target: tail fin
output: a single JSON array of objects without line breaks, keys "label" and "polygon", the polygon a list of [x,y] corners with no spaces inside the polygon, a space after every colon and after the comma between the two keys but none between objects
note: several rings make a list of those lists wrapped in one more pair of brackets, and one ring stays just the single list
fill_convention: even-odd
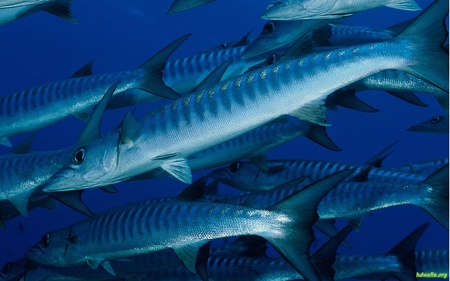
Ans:
[{"label": "tail fin", "polygon": [[162,71],[169,56],[191,35],[187,34],[177,39],[165,47],[141,65],[139,68],[145,71],[146,74],[142,82],[139,87],[142,90],[161,97],[171,99],[176,99],[181,96],[169,87],[162,82]]},{"label": "tail fin", "polygon": [[402,265],[403,270],[400,272],[393,272],[390,274],[397,279],[403,281],[411,281],[416,280],[415,253],[415,247],[419,238],[420,238],[429,225],[429,222],[421,226],[414,231],[397,244],[392,250],[388,252],[388,255],[395,255],[399,260]]},{"label": "tail fin", "polygon": [[405,70],[429,82],[443,90],[448,92],[449,88],[449,56],[443,47],[443,45],[448,35],[445,23],[445,19],[449,9],[449,5],[448,0],[436,0],[414,20],[410,22],[406,28],[397,36],[397,39],[407,39],[414,43],[414,62]]},{"label": "tail fin", "polygon": [[422,183],[430,185],[433,189],[431,198],[423,205],[420,206],[443,226],[448,230],[449,228],[449,164],[447,164],[441,168],[427,178]]},{"label": "tail fin", "polygon": [[344,170],[324,178],[308,186],[278,203],[274,205],[271,209],[286,214],[291,221],[287,223],[283,234],[276,237],[265,237],[277,250],[306,280],[313,281],[320,281],[319,275],[309,259],[309,248],[314,238],[312,229],[312,225],[318,220],[317,207],[322,198],[334,187],[353,172],[353,170]]}]

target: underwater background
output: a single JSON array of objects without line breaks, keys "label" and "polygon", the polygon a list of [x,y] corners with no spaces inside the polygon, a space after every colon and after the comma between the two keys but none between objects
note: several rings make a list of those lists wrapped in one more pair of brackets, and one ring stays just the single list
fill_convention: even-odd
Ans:
[{"label": "underwater background", "polygon": [[[37,86],[69,78],[78,68],[91,60],[95,60],[93,71],[97,74],[135,69],[159,50],[183,34],[192,33],[191,37],[171,56],[170,60],[190,56],[225,42],[237,40],[251,30],[254,39],[266,22],[259,17],[271,0],[219,0],[208,5],[174,15],[165,15],[172,1],[115,0],[75,0],[71,8],[80,24],[72,24],[42,11],[9,24],[0,27],[0,96]],[[401,140],[392,148],[394,152],[383,161],[384,167],[449,157],[449,134],[418,133],[405,131],[411,126],[445,112],[431,94],[416,93],[429,107],[414,106],[381,91],[365,91],[358,94],[361,99],[380,111],[375,113],[363,113],[340,107],[337,112],[329,110],[327,121],[333,125],[327,129],[329,137],[343,150],[338,152],[328,150],[304,138],[299,138],[269,152],[268,159],[314,159],[358,164],[363,163],[395,140]],[[364,219],[361,232],[352,232],[347,240],[353,249],[339,248],[339,254],[373,254],[387,252],[407,235],[425,222],[430,222],[430,226],[417,244],[416,250],[449,248],[448,231],[420,208],[413,206],[401,206],[375,212]],[[65,226],[86,218],[73,210],[61,205],[55,210],[34,209],[27,217],[19,217],[7,222],[7,230],[0,230],[0,265],[23,256],[27,249],[38,241],[45,232]],[[120,193],[110,194],[97,190],[87,190],[83,195],[83,200],[95,213],[128,203],[157,197],[176,196],[188,185],[173,179],[154,179],[115,184]],[[49,151],[68,147],[75,143],[84,126],[84,122],[72,116],[38,131],[32,147],[36,150]],[[384,28],[415,16],[420,13],[386,8],[378,8],[349,17],[343,22],[377,28]],[[130,109],[137,108],[135,116],[140,116],[167,101],[107,111],[102,122],[101,130],[104,134],[114,129]],[[28,137],[30,133],[11,138],[13,145],[17,145]],[[319,235],[318,240],[312,244],[312,252],[327,239]],[[202,171],[193,173],[194,181],[210,171]],[[431,1],[417,0],[422,9],[429,5]],[[7,153],[11,149],[0,146],[0,153]],[[339,221],[339,229],[343,226],[343,222]]]}]

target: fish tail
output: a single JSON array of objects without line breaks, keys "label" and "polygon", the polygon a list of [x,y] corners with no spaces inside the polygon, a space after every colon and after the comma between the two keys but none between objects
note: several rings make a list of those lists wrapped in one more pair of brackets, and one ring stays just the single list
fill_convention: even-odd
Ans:
[{"label": "fish tail", "polygon": [[309,249],[310,245],[314,239],[312,225],[318,220],[317,207],[322,198],[333,188],[350,174],[354,170],[344,170],[324,178],[308,186],[271,207],[272,210],[281,212],[285,214],[289,217],[289,222],[287,222],[282,234],[272,237],[265,237],[277,250],[306,280],[313,281],[317,281],[321,280],[317,271],[312,264],[309,257]]},{"label": "fish tail", "polygon": [[425,231],[429,225],[429,223],[425,223],[419,227],[414,231],[402,240],[391,250],[386,254],[389,256],[393,255],[397,257],[401,264],[402,271],[398,272],[390,272],[396,279],[403,281],[411,281],[416,280],[415,254],[415,248],[418,241]]},{"label": "fish tail", "polygon": [[448,35],[446,28],[445,21],[449,8],[448,0],[436,0],[416,18],[409,23],[406,27],[396,38],[399,39],[406,39],[414,43],[412,62],[405,70],[431,83],[437,87],[448,93],[449,89],[449,56],[443,45]]},{"label": "fish tail", "polygon": [[144,77],[142,81],[138,88],[142,90],[161,97],[171,99],[176,99],[181,96],[163,82],[162,78],[163,74],[162,72],[169,57],[191,34],[186,34],[177,39],[165,47],[145,62],[138,68],[142,69],[145,73]]},{"label": "fish tail", "polygon": [[422,183],[430,185],[433,189],[431,197],[421,207],[428,213],[437,221],[448,230],[449,228],[449,164],[447,164],[441,168],[427,178]]}]

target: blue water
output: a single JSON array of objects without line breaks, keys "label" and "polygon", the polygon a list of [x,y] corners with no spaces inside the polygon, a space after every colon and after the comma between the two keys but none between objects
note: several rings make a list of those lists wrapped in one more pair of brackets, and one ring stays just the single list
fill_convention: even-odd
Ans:
[{"label": "blue water", "polygon": [[[212,4],[179,14],[166,16],[171,1],[115,0],[74,0],[73,12],[80,24],[69,23],[44,12],[40,12],[10,24],[0,27],[0,95],[68,78],[76,70],[90,60],[95,59],[94,73],[103,73],[134,69],[171,41],[186,33],[192,33],[191,37],[176,51],[172,58],[181,58],[229,41],[236,40],[252,29],[255,36],[266,22],[258,18],[270,1],[250,0],[218,0]],[[424,108],[411,105],[382,92],[366,92],[359,94],[364,101],[381,110],[376,113],[363,113],[341,108],[336,112],[329,112],[328,122],[334,125],[327,130],[331,138],[344,151],[330,152],[305,138],[300,138],[270,152],[269,159],[293,158],[316,159],[350,163],[363,163],[384,147],[397,139],[401,140],[384,163],[386,167],[420,161],[449,157],[448,134],[430,134],[407,132],[409,126],[445,112],[430,94],[417,94],[429,107]],[[421,209],[413,206],[403,206],[379,211],[365,219],[360,233],[351,233],[348,240],[354,249],[340,249],[341,253],[368,254],[386,252],[405,236],[423,223],[430,222],[430,226],[418,244],[416,249],[429,249],[448,248],[448,232]],[[45,232],[65,226],[85,217],[61,205],[58,210],[35,209],[27,218],[19,217],[7,223],[8,231],[0,231],[0,264],[22,257],[28,247],[37,242]],[[186,185],[171,179],[156,179],[146,181],[116,184],[119,194],[108,194],[95,190],[85,192],[83,199],[94,212],[99,212],[115,206],[148,198],[177,195]],[[39,131],[33,145],[36,150],[54,150],[67,147],[75,143],[84,125],[83,121],[71,117]],[[382,28],[416,16],[418,12],[401,11],[387,8],[380,8],[375,10],[364,12],[348,19],[350,23]],[[114,128],[131,108],[106,112],[101,131],[108,132]],[[144,113],[156,105],[138,105],[137,114]],[[18,144],[30,134],[12,137],[13,144]],[[431,2],[419,0],[420,6],[424,8]],[[207,172],[194,173],[195,180]],[[10,150],[0,146],[0,154]],[[323,237],[313,247],[324,242]],[[19,224],[23,225],[25,231],[20,231]]]}]

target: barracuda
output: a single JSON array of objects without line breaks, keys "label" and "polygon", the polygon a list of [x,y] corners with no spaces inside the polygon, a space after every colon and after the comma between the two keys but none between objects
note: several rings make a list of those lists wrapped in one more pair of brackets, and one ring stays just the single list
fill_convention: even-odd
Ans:
[{"label": "barracuda", "polygon": [[[175,51],[179,45],[189,36],[185,35],[174,41],[151,58],[136,70],[127,71],[98,75],[77,77],[11,94],[0,98],[0,144],[12,146],[7,137],[39,129],[62,119],[70,115],[74,115],[82,119],[86,120],[100,100],[109,86],[118,80],[122,82],[115,92],[116,96],[111,99],[111,104],[120,104],[121,107],[154,100],[156,95],[162,96],[174,99],[180,96],[164,84],[161,79],[161,72],[169,55]],[[127,95],[121,94],[130,89],[139,89],[146,92],[146,100],[134,100]]]},{"label": "barracuda", "polygon": [[318,1],[310,0],[277,0],[268,5],[266,12],[261,15],[261,19],[276,20],[297,20],[320,19],[336,19],[350,16],[358,12],[381,7],[387,7],[404,10],[412,11],[416,11],[421,9],[415,1],[411,0],[393,0],[363,1],[356,2],[345,0],[322,0]]},{"label": "barracuda", "polygon": [[[447,164],[424,180],[418,183],[393,183],[373,181],[357,182],[345,182],[341,183],[334,189],[324,197],[318,206],[318,214],[321,220],[344,218],[355,228],[359,230],[362,217],[366,214],[385,208],[407,204],[411,204],[420,207],[434,218],[438,222],[448,230],[449,193],[448,188],[449,165]],[[283,198],[303,188],[303,186],[285,184],[267,191],[255,192],[238,196],[228,196],[212,195],[210,199],[215,201],[238,205],[243,203],[247,206],[251,206],[257,208],[263,208],[269,206]]]},{"label": "barracuda", "polygon": [[207,259],[197,258],[198,254],[203,254],[205,243],[214,239],[245,235],[258,235],[268,240],[281,255],[285,256],[296,269],[310,281],[320,280],[309,260],[308,250],[313,238],[312,225],[317,219],[316,208],[322,197],[351,172],[347,170],[336,173],[309,186],[267,209],[258,209],[226,204],[205,202],[198,199],[203,195],[196,192],[184,192],[176,199],[144,203],[137,203],[117,208],[64,228],[45,234],[42,241],[28,251],[25,257],[40,263],[58,266],[69,266],[87,263],[94,269],[101,265],[110,272],[115,272],[108,261],[170,248],[174,250],[186,266],[192,271],[202,273],[206,268]]},{"label": "barracuda", "polygon": [[435,84],[442,89],[448,89],[448,54],[440,47],[448,34],[443,23],[448,6],[446,1],[440,0],[434,3],[404,30],[399,36],[389,41],[357,46],[309,55],[302,58],[285,61],[240,76],[188,95],[138,119],[130,112],[124,119],[121,130],[117,130],[101,138],[83,138],[64,168],[55,174],[43,190],[47,192],[92,188],[116,183],[160,167],[176,178],[186,182],[191,182],[192,175],[186,160],[190,155],[236,137],[284,115],[289,115],[325,126],[326,110],[324,103],[326,97],[336,90],[377,72],[387,69],[400,69],[411,72]]},{"label": "barracuda", "polygon": [[422,122],[418,124],[414,125],[407,129],[408,131],[415,132],[437,133],[449,133],[449,116],[447,115],[439,115],[427,120]]},{"label": "barracuda", "polygon": [[[307,177],[312,181],[316,180],[340,170],[347,169],[355,169],[355,173],[348,179],[357,175],[369,167],[367,164],[353,164],[316,160],[269,160],[265,163],[268,169],[264,170],[259,166],[254,163],[243,161],[239,161],[232,164],[228,167],[214,170],[209,176],[228,185],[241,190],[252,191],[269,190],[296,178],[303,177]],[[402,169],[379,168],[373,167],[368,172],[367,178],[372,181],[399,183],[405,182],[410,183],[416,183],[424,180],[427,176]]]}]

